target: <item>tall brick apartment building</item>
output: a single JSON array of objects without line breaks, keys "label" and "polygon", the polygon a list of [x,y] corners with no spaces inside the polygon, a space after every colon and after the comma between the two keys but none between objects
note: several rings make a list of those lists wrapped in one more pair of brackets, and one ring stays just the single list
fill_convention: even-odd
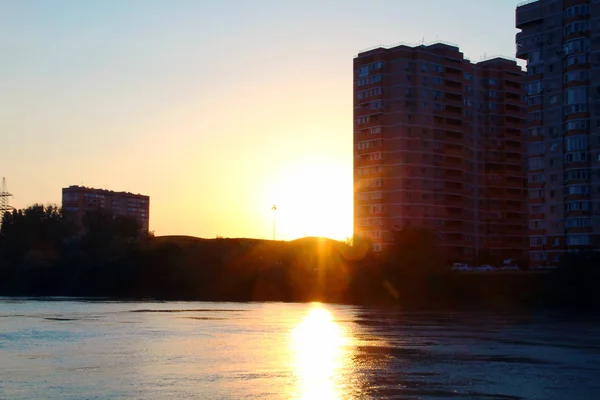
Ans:
[{"label": "tall brick apartment building", "polygon": [[149,196],[124,192],[117,192],[109,190],[91,188],[80,186],[71,186],[62,189],[62,205],[64,209],[74,220],[81,227],[82,223],[82,219],[86,212],[100,209],[109,211],[116,215],[122,215],[135,217],[139,221],[142,232],[147,232],[149,225]]},{"label": "tall brick apartment building", "polygon": [[557,264],[563,252],[588,248],[600,248],[600,2],[585,0],[540,0],[526,2],[516,8],[516,27],[521,30],[516,36],[516,56],[527,61],[527,95],[529,123],[528,129],[530,240],[532,264]]},{"label": "tall brick apartment building", "polygon": [[402,45],[390,48],[378,48],[361,53],[354,59],[354,133],[355,233],[371,239],[375,252],[390,244],[392,232],[410,225],[428,227],[437,232],[449,261],[470,260],[486,253],[498,258],[524,258],[527,250],[527,221],[524,129],[526,125],[526,114],[523,83],[524,73],[513,60],[496,58],[474,64],[465,59],[457,47],[440,43],[413,47]]}]

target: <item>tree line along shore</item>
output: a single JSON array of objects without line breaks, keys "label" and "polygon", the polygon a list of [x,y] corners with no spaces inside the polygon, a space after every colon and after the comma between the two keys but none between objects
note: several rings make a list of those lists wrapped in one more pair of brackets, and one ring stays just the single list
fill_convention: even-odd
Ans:
[{"label": "tree line along shore", "polygon": [[346,242],[310,237],[289,241],[231,238],[204,239],[182,236],[155,237],[141,230],[135,219],[111,215],[101,210],[86,213],[79,230],[60,207],[35,205],[28,208],[5,213],[0,230],[0,296],[57,296],[108,297],[122,299],[155,299],[168,300],[326,302],[363,305],[441,308],[470,307],[558,307],[598,308],[600,304],[600,256],[593,250],[568,254],[554,272],[525,272],[489,274],[451,272],[440,251],[434,231],[413,227],[397,232],[393,246],[382,253],[371,253],[369,243],[359,238]]}]

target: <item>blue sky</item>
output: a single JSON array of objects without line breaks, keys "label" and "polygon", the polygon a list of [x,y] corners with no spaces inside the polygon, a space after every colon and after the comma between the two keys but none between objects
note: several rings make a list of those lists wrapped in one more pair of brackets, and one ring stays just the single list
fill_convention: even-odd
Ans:
[{"label": "blue sky", "polygon": [[75,183],[151,195],[151,228],[158,234],[186,234],[205,237],[224,236],[271,237],[272,203],[278,203],[279,238],[289,239],[306,234],[324,235],[342,239],[352,233],[352,58],[361,50],[379,45],[441,41],[455,43],[473,61],[498,54],[514,58],[514,12],[517,2],[504,0],[342,1],[154,1],[57,1],[0,0],[0,128],[3,150],[0,160],[0,176],[6,176],[14,206],[21,207],[36,203],[60,203],[61,188]]}]

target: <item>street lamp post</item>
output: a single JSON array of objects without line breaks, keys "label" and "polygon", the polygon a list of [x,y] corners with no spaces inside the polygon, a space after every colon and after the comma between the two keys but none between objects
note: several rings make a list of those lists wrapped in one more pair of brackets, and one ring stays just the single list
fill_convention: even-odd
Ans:
[{"label": "street lamp post", "polygon": [[272,209],[273,213],[273,239],[275,242],[276,238],[276,213],[277,209],[276,205],[273,205],[271,209]]}]

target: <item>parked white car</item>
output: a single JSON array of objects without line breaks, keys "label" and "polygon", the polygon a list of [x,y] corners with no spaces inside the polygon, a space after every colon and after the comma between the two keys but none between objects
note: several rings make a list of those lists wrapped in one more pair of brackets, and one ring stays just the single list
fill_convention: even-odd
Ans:
[{"label": "parked white car", "polygon": [[475,271],[478,272],[491,272],[496,271],[496,268],[494,266],[488,265],[482,265],[480,266],[475,268]]},{"label": "parked white car", "polygon": [[514,265],[508,265],[500,268],[501,271],[520,271],[520,268],[518,266]]},{"label": "parked white car", "polygon": [[472,271],[473,269],[472,267],[466,264],[460,263],[454,263],[451,268],[451,271],[457,271],[461,272]]}]

